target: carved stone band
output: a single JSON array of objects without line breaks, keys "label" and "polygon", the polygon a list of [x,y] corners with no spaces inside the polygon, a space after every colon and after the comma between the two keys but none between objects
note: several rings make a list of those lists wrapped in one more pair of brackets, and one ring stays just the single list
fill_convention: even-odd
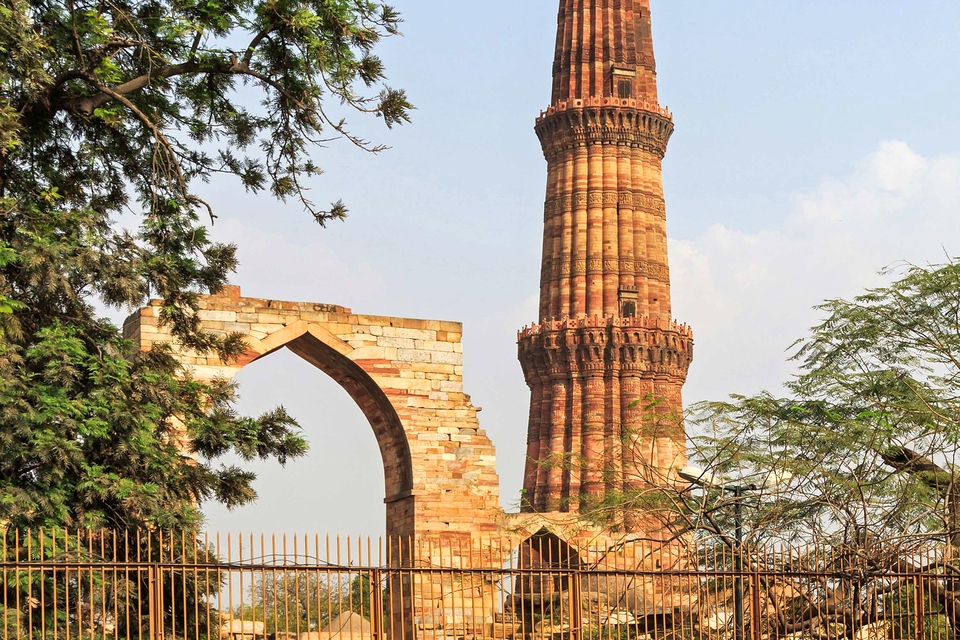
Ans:
[{"label": "carved stone band", "polygon": [[606,205],[611,207],[617,205],[639,211],[653,214],[661,219],[666,217],[665,203],[662,197],[650,196],[639,192],[623,191],[593,191],[589,190],[553,196],[546,199],[544,209],[546,219],[565,211],[572,211],[574,208],[593,205]]},{"label": "carved stone band", "polygon": [[542,262],[541,280],[546,281],[570,276],[593,275],[607,273],[630,274],[655,280],[669,284],[669,266],[654,261],[622,259],[602,259],[598,258],[586,259],[578,259],[571,261],[559,259],[547,258]]}]

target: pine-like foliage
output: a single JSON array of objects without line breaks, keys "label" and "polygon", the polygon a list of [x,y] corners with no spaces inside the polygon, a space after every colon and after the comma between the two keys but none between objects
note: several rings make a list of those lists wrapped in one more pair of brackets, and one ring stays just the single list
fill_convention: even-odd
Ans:
[{"label": "pine-like foliage", "polygon": [[392,8],[365,0],[5,0],[0,5],[0,526],[184,528],[200,522],[199,504],[212,499],[233,507],[254,499],[253,474],[218,462],[226,453],[284,461],[305,453],[306,445],[294,420],[281,409],[255,419],[239,417],[231,407],[236,394],[230,384],[203,384],[185,376],[167,350],[137,353],[114,325],[97,317],[95,303],[133,309],[153,297],[163,299],[162,318],[185,347],[232,357],[242,348],[239,336],[202,333],[196,313],[197,295],[219,290],[236,264],[235,247],[212,242],[201,219],[214,218],[214,204],[202,201],[190,187],[219,173],[232,175],[248,189],[300,201],[320,224],[346,215],[342,203],[321,211],[305,197],[304,180],[321,172],[309,157],[318,142],[341,136],[374,152],[381,149],[351,135],[334,110],[373,113],[390,126],[406,121],[410,107],[403,92],[382,87],[383,66],[372,50],[380,38],[398,33],[399,18]]},{"label": "pine-like foliage", "polygon": [[[849,546],[868,552],[879,547],[892,558],[901,558],[933,541],[960,543],[960,490],[957,486],[960,449],[960,264],[950,263],[923,268],[911,266],[893,271],[894,282],[849,300],[830,300],[819,307],[826,318],[794,346],[800,373],[785,384],[785,394],[763,393],[752,397],[736,396],[726,402],[704,403],[696,407],[694,426],[697,461],[718,477],[747,478],[746,485],[788,472],[792,480],[751,489],[742,501],[749,536],[755,539],[792,539]],[[705,502],[688,511],[694,519],[687,523],[717,533],[730,529],[729,508],[717,508],[722,492],[707,492]]]}]

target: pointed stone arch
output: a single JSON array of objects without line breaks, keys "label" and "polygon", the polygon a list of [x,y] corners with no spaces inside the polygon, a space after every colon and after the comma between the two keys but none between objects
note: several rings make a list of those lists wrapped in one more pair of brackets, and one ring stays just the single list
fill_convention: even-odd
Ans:
[{"label": "pointed stone arch", "polygon": [[[385,486],[387,533],[391,538],[452,533],[469,535],[496,531],[499,508],[499,490],[494,447],[479,425],[476,408],[462,389],[462,327],[459,323],[352,314],[351,310],[337,305],[242,298],[239,287],[226,287],[219,295],[202,297],[199,312],[204,330],[218,334],[241,333],[248,347],[236,361],[224,362],[214,355],[194,353],[172,345],[180,361],[197,379],[231,378],[245,366],[286,347],[334,379],[356,402],[374,431],[381,453]],[[126,319],[124,333],[144,350],[159,342],[173,343],[172,337],[159,321],[159,300]]]},{"label": "pointed stone arch", "polygon": [[320,325],[300,320],[259,340],[251,336],[244,337],[249,347],[240,361],[245,366],[285,347],[326,374],[340,385],[356,403],[372,428],[383,460],[385,502],[390,505],[397,498],[409,495],[413,488],[413,467],[410,449],[402,423],[390,400],[369,374],[349,357],[357,350]]}]

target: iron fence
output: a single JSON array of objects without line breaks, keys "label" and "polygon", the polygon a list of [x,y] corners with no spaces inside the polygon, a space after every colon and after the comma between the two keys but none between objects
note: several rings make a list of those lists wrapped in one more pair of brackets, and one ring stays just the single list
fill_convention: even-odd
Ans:
[{"label": "iron fence", "polygon": [[0,639],[61,639],[394,640],[446,639],[695,640],[853,640],[952,640],[960,613],[960,572],[951,549],[932,548],[906,553],[883,548],[809,547],[730,548],[712,541],[657,543],[641,540],[570,543],[544,531],[526,540],[449,534],[425,539],[376,539],[116,532],[5,531],[0,559]]}]

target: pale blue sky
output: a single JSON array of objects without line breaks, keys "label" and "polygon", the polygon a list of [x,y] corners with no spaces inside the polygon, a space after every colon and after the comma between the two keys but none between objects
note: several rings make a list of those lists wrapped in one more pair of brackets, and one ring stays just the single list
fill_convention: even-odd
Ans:
[{"label": "pale blue sky", "polygon": [[[896,260],[935,261],[960,251],[960,80],[960,2],[941,0],[727,0],[721,4],[690,0],[652,0],[662,105],[672,108],[677,129],[664,164],[676,315],[696,329],[697,351],[685,396],[691,401],[775,385],[789,373],[782,351],[814,318],[808,307],[827,296],[850,295],[876,281],[875,270]],[[514,503],[521,482],[527,394],[515,355],[515,330],[535,319],[545,167],[532,124],[548,101],[558,0],[487,1],[480,3],[398,0],[406,35],[381,47],[392,85],[406,88],[417,109],[412,124],[386,133],[376,121],[359,124],[361,132],[394,148],[375,158],[336,142],[315,154],[328,173],[313,184],[317,202],[344,199],[352,212],[348,221],[320,230],[298,207],[247,196],[233,184],[215,181],[204,193],[222,212],[214,236],[239,242],[242,267],[235,280],[248,295],[344,304],[361,313],[451,319],[465,323],[465,383],[498,450],[504,507]],[[309,458],[281,470],[262,466],[261,502],[231,514],[210,510],[210,528],[358,534],[382,531],[382,472],[373,434],[344,391],[286,351],[256,363],[238,377],[247,411],[283,404],[299,417],[314,448]]]}]

